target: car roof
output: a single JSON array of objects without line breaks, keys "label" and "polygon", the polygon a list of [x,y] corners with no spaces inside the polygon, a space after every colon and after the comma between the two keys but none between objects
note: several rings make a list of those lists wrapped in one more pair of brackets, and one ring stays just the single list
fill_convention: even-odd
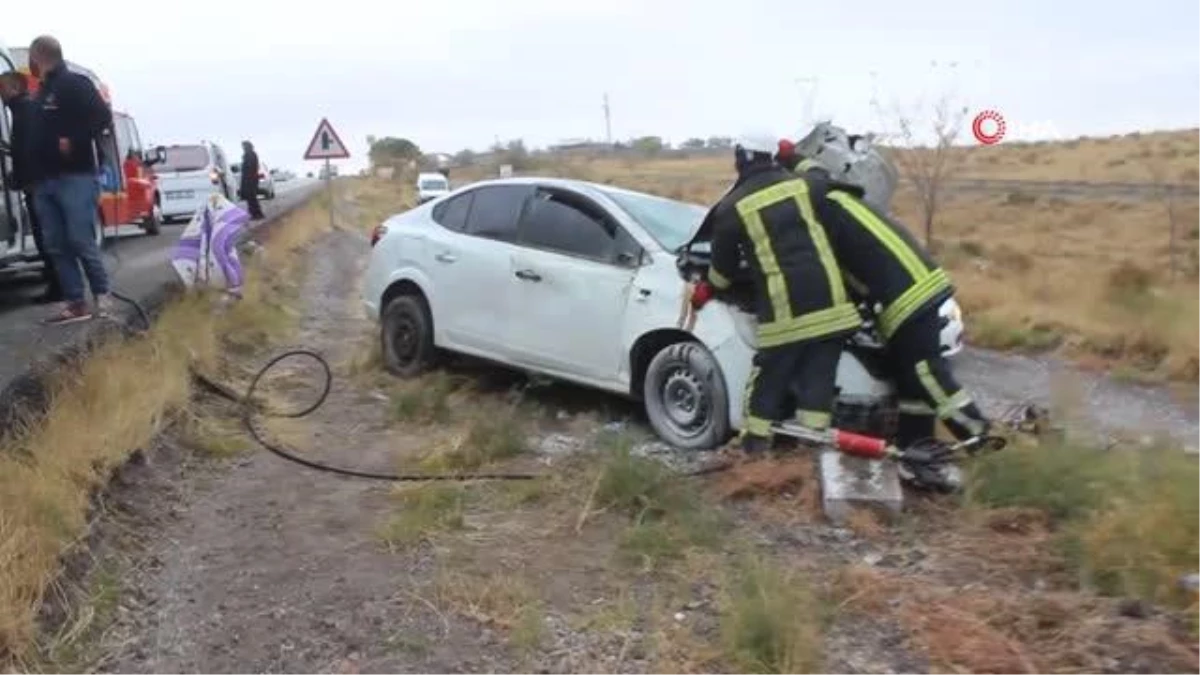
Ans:
[{"label": "car roof", "polygon": [[593,182],[577,179],[543,176],[524,176],[520,177],[497,178],[481,180],[464,187],[477,187],[487,185],[530,185],[563,188],[597,196],[608,197],[606,193],[619,192],[658,198],[696,206],[702,206],[697,204],[612,185]]}]

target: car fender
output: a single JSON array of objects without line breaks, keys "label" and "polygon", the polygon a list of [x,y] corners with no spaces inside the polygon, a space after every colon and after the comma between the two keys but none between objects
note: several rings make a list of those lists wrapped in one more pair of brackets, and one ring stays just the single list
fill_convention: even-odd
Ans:
[{"label": "car fender", "polygon": [[[398,233],[392,236],[384,236],[372,250],[365,273],[362,293],[364,305],[371,319],[377,322],[384,308],[383,299],[396,284],[407,282],[416,286],[426,297],[432,312],[436,306],[434,285],[426,273],[420,268],[418,261],[422,259],[425,246],[424,237],[403,236]],[[383,225],[393,227],[397,215],[384,221]]]},{"label": "car fender", "polygon": [[[623,344],[624,352],[632,357],[635,346],[642,339],[652,334],[666,331],[689,335],[708,349],[718,361],[727,389],[729,401],[731,422],[740,423],[741,399],[740,393],[748,376],[753,352],[738,335],[738,329],[733,310],[722,302],[713,301],[694,313],[694,320],[689,320],[685,299],[687,284],[680,277],[672,264],[657,265],[653,262],[638,271],[633,281],[625,326]],[[629,372],[633,361],[625,358],[622,375],[628,381],[637,381],[633,373]]]},{"label": "car fender", "polygon": [[[380,295],[379,306],[380,312],[384,308],[383,298],[387,297],[390,290],[400,284],[411,284],[416,286],[424,296],[432,313],[437,305],[435,286],[432,281],[423,271],[415,267],[407,266],[393,271],[388,277]],[[437,325],[435,316],[435,331]]]},{"label": "car fender", "polygon": [[[684,304],[686,285],[672,269],[669,275],[646,269],[635,280],[635,294],[641,289],[651,290],[646,302],[632,302],[630,307],[644,307],[644,312],[631,311],[626,344],[627,351],[632,350],[638,339],[655,331],[674,330],[691,335],[711,352],[718,364],[726,387],[731,428],[736,430],[742,427],[744,393],[753,365],[756,337],[755,321],[753,317],[722,301],[711,301],[694,313],[694,319],[689,327]],[[841,352],[836,377],[842,398],[849,401],[866,401],[881,400],[893,395],[892,383],[877,379],[851,350]]]}]

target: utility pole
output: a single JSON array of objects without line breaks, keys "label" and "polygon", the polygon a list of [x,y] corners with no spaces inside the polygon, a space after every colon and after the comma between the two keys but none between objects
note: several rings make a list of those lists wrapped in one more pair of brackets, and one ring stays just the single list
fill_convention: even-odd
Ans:
[{"label": "utility pole", "polygon": [[606,142],[610,149],[613,145],[611,122],[611,116],[608,93],[605,93],[603,99],[603,106],[605,118],[606,132]]}]

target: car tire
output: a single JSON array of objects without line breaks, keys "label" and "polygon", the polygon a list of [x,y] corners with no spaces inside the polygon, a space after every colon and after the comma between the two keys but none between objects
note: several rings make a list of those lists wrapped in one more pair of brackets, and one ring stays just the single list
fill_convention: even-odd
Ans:
[{"label": "car tire", "polygon": [[432,318],[426,302],[418,295],[401,295],[388,302],[381,316],[381,351],[386,369],[394,375],[404,378],[415,378],[437,365],[438,351],[434,345]]},{"label": "car tire", "polygon": [[161,212],[161,208],[156,202],[151,208],[150,212],[145,218],[143,222],[142,228],[148,235],[155,236],[161,234],[161,227],[164,220]]},{"label": "car tire", "polygon": [[103,250],[106,240],[106,230],[102,213],[98,209],[95,218],[94,231],[95,229],[95,241],[98,248]]},{"label": "car tire", "polygon": [[700,342],[686,341],[667,346],[655,355],[646,370],[643,387],[643,403],[650,424],[661,439],[674,447],[689,450],[707,450],[717,448],[727,440],[730,434],[729,399],[723,375],[714,356]]}]

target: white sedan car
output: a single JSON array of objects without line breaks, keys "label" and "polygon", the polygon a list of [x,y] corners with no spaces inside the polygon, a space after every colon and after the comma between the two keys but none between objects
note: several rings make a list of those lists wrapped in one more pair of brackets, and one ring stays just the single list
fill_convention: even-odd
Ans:
[{"label": "white sedan car", "polygon": [[[443,351],[461,353],[642,400],[651,424],[662,439],[679,448],[704,449],[720,446],[742,422],[742,394],[754,354],[754,318],[723,302],[712,302],[686,321],[686,282],[677,263],[681,250],[693,242],[706,211],[703,207],[613,187],[563,179],[511,178],[475,183],[386,220],[375,231],[363,291],[365,309],[380,325],[385,366],[400,377],[412,377],[429,369]],[[873,375],[861,350],[847,349],[839,365],[838,379],[842,400],[872,405],[890,398],[892,386]]]}]

